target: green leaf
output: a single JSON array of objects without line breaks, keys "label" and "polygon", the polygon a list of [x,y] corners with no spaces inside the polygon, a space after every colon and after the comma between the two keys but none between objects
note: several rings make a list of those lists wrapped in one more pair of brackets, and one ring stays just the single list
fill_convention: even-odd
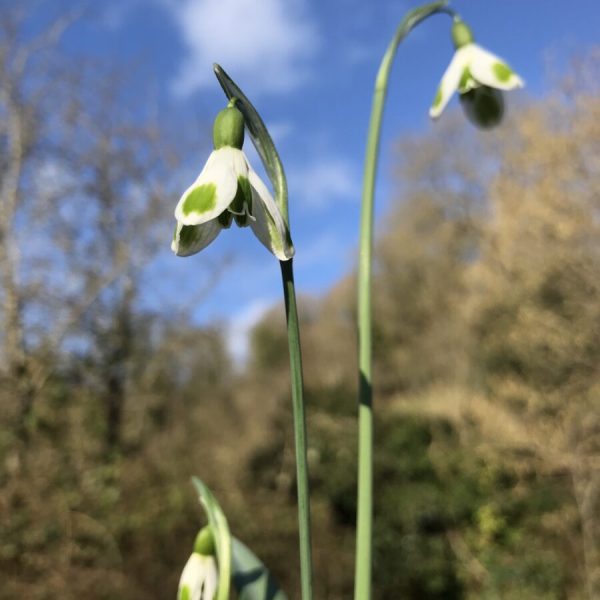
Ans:
[{"label": "green leaf", "polygon": [[232,541],[233,584],[238,594],[238,600],[287,600],[287,596],[280,589],[265,565],[255,556],[253,552],[238,539],[233,536]]},{"label": "green leaf", "polygon": [[215,541],[219,571],[217,594],[217,600],[228,600],[231,579],[232,547],[232,541],[227,520],[218,502],[208,487],[198,477],[193,477],[192,482],[199,496],[199,499],[206,512],[209,523],[211,527]]},{"label": "green leaf", "polygon": [[228,99],[237,98],[236,106],[244,116],[245,123],[253,143],[264,165],[273,186],[276,201],[287,225],[288,222],[288,202],[286,178],[281,160],[270,135],[262,119],[252,104],[242,91],[223,69],[219,64],[213,64],[215,74]]}]

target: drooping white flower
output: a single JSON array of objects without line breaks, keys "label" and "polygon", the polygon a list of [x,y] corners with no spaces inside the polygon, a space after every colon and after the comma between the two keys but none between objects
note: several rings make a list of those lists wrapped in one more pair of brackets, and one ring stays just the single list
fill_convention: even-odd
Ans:
[{"label": "drooping white flower", "polygon": [[242,149],[244,129],[243,117],[232,101],[216,118],[214,129],[215,148],[195,182],[183,193],[175,210],[177,224],[171,248],[178,256],[187,256],[197,253],[213,241],[223,228],[229,228],[233,220],[241,227],[250,226],[260,242],[280,260],[289,260],[294,253],[287,226],[277,205],[267,187],[250,165]]},{"label": "drooping white flower", "polygon": [[213,600],[215,596],[217,586],[218,576],[217,564],[214,556],[209,556],[201,554],[197,552],[193,552],[187,562],[181,574],[178,591],[177,600]]},{"label": "drooping white flower", "polygon": [[207,525],[200,530],[195,538],[193,551],[184,568],[181,575],[178,590],[177,600],[214,600],[218,582],[218,572],[215,542],[211,526]]},{"label": "drooping white flower", "polygon": [[470,29],[461,21],[456,21],[453,26],[453,37],[456,51],[442,78],[432,105],[429,112],[430,116],[435,119],[439,117],[455,91],[461,93],[461,99],[466,96],[472,100],[474,95],[468,93],[481,88],[492,88],[479,95],[490,103],[493,99],[497,99],[501,96],[491,90],[509,90],[523,86],[523,81],[503,60],[473,42],[473,38]]}]

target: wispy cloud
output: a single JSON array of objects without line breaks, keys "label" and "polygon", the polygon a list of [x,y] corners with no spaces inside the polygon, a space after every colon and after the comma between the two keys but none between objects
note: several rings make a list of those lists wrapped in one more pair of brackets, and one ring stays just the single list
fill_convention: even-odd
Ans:
[{"label": "wispy cloud", "polygon": [[352,245],[352,241],[345,240],[337,233],[328,230],[320,233],[316,238],[310,240],[300,252],[299,250],[295,262],[295,266],[299,269],[313,269],[322,265],[333,257],[339,257],[347,251],[347,247]]},{"label": "wispy cloud", "polygon": [[292,193],[298,195],[306,206],[326,208],[334,202],[345,201],[356,201],[360,194],[360,173],[350,160],[334,156],[321,156],[304,165],[292,165],[288,173],[289,186]]},{"label": "wispy cloud", "polygon": [[275,301],[271,298],[259,298],[247,305],[243,310],[236,314],[230,319],[226,332],[226,339],[228,348],[236,366],[243,366],[248,358],[249,348],[249,339],[250,333],[254,326],[257,325],[269,309],[273,307]]},{"label": "wispy cloud", "polygon": [[282,143],[290,137],[294,131],[295,127],[292,121],[277,121],[275,122],[271,122],[266,124],[268,130],[275,144],[278,145]]},{"label": "wispy cloud", "polygon": [[172,84],[173,93],[185,96],[213,82],[212,63],[217,61],[237,80],[244,80],[244,89],[248,89],[253,93],[280,93],[290,91],[306,80],[310,73],[310,63],[319,45],[319,38],[315,22],[309,13],[306,0],[162,0],[172,15],[186,49],[186,56]]}]

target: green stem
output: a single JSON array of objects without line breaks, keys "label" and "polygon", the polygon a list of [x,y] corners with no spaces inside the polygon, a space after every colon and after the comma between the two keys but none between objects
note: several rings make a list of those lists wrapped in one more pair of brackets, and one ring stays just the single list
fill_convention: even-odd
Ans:
[{"label": "green stem", "polygon": [[358,278],[358,338],[359,370],[358,455],[358,492],[355,579],[355,600],[369,600],[371,596],[372,562],[373,484],[372,338],[371,276],[373,237],[374,193],[383,113],[392,63],[399,45],[412,29],[429,16],[442,12],[454,17],[454,12],[446,7],[446,0],[428,4],[409,12],[400,24],[383,58],[376,78],[365,158],[362,197]]},{"label": "green stem", "polygon": [[302,600],[312,600],[313,594],[313,582],[311,536],[309,487],[307,461],[306,422],[304,406],[302,364],[299,327],[295,290],[292,260],[280,262],[285,302],[290,362],[292,399],[293,407],[296,461],[300,550],[301,582]]}]

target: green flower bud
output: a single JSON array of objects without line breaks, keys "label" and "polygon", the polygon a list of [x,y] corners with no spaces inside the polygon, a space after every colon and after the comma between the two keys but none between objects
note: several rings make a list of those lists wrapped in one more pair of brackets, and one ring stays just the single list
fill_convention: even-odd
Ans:
[{"label": "green flower bud", "polygon": [[475,125],[483,129],[490,129],[497,125],[501,122],[504,112],[504,101],[502,91],[486,86],[480,86],[460,95],[461,104],[468,119]]},{"label": "green flower bud", "polygon": [[235,106],[236,99],[232,98],[227,107],[220,112],[215,119],[213,127],[213,139],[215,151],[225,146],[236,148],[241,150],[244,142],[244,118],[241,112]]},{"label": "green flower bud", "polygon": [[452,38],[455,48],[457,49],[467,45],[473,43],[474,40],[472,32],[469,26],[465,24],[462,20],[455,20],[452,27]]},{"label": "green flower bud", "polygon": [[215,553],[215,543],[213,534],[210,526],[206,526],[200,530],[196,537],[194,544],[194,552],[206,556],[213,556]]}]

